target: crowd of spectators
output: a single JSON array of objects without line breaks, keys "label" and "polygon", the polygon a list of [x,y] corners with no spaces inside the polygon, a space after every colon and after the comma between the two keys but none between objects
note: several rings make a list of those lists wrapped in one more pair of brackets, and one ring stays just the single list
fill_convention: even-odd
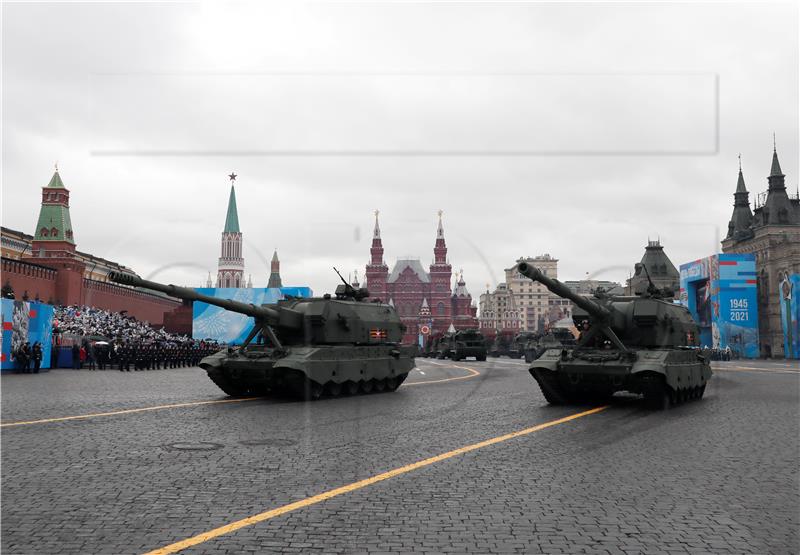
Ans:
[{"label": "crowd of spectators", "polygon": [[167,343],[180,344],[193,341],[189,337],[169,333],[162,329],[153,328],[148,324],[124,313],[114,312],[87,306],[56,306],[54,310],[53,333],[58,334],[80,336],[88,338],[101,338],[105,340],[112,340],[117,344],[132,344],[137,345]]},{"label": "crowd of spectators", "polygon": [[[126,314],[85,306],[55,306],[54,310],[53,327],[53,350],[51,366],[55,367],[60,345],[70,348],[73,369],[86,368],[92,370],[117,369],[121,371],[158,369],[197,365],[202,358],[218,351],[222,346],[213,340],[195,340],[183,335],[172,334]],[[14,354],[18,372],[38,371],[37,350],[25,344]],[[38,359],[41,360],[41,347],[38,346]]]}]

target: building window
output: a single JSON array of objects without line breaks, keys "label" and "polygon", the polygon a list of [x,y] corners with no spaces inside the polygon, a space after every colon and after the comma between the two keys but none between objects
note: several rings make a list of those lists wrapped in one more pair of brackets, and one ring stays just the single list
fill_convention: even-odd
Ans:
[{"label": "building window", "polygon": [[55,237],[58,235],[58,231],[57,228],[54,227],[50,229],[51,236]]},{"label": "building window", "polygon": [[444,303],[440,302],[437,305],[437,314],[440,315],[444,315],[445,313],[445,308]]},{"label": "building window", "polygon": [[43,237],[47,237],[49,233],[47,228],[42,228],[41,230],[41,234]]}]

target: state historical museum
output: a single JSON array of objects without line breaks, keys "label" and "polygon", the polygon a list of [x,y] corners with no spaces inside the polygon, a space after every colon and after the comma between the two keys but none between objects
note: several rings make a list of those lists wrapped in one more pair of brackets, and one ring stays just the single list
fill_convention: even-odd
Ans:
[{"label": "state historical museum", "polygon": [[447,259],[447,247],[445,242],[441,210],[439,214],[439,220],[434,249],[434,259],[427,272],[418,258],[399,258],[390,272],[384,260],[384,252],[378,218],[376,210],[370,261],[366,266],[366,286],[371,296],[394,306],[406,327],[403,343],[417,343],[420,335],[437,334],[453,329],[478,328],[477,307],[473,305],[472,298],[467,289],[461,273],[455,286],[451,288],[452,268]]}]

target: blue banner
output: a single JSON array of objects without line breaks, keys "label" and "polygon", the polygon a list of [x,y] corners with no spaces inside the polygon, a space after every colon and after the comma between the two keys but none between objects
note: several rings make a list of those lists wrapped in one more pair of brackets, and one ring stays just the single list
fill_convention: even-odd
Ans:
[{"label": "blue banner", "polygon": [[780,284],[779,288],[781,315],[782,328],[784,340],[784,351],[786,359],[800,359],[800,303],[797,296],[800,295],[800,274],[787,274]]},{"label": "blue banner", "polygon": [[719,349],[729,349],[744,358],[758,358],[759,351],[757,297],[757,284],[754,254],[721,254],[680,265],[681,285],[680,300],[691,312],[700,329],[700,345]]},{"label": "blue banner", "polygon": [[[40,368],[45,369],[50,368],[50,362],[52,346],[52,336],[53,306],[43,303],[9,299],[2,298],[2,354],[0,358],[0,370],[5,371],[13,371],[16,367],[16,362],[14,354],[26,341],[32,347],[36,342],[40,343],[42,348],[42,358]],[[32,362],[29,367],[33,368]]]},{"label": "blue banner", "polygon": [[[253,328],[253,319],[247,315],[228,311],[219,307],[196,301],[193,305],[193,338],[198,340],[209,339],[230,344],[241,344]],[[195,288],[196,292],[217,298],[230,300],[258,306],[264,304],[273,304],[287,296],[302,297],[312,297],[312,290],[308,287],[283,287],[281,288]]]}]

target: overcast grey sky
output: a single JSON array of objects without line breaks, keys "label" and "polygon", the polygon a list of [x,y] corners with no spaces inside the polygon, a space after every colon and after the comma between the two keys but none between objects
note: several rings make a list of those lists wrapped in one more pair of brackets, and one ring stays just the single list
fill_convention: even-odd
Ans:
[{"label": "overcast grey sky", "polygon": [[766,189],[774,130],[782,167],[792,193],[798,184],[798,9],[796,3],[369,3],[130,3],[3,4],[2,225],[33,233],[42,187],[50,180],[55,160],[71,195],[72,220],[79,249],[129,265],[143,276],[195,287],[215,272],[229,189],[227,174],[235,170],[246,268],[256,286],[265,286],[273,247],[279,251],[285,285],[310,285],[318,295],[336,287],[331,265],[362,275],[368,256],[374,208],[380,209],[387,263],[411,254],[430,264],[438,209],[443,209],[450,260],[475,297],[520,256],[548,253],[558,258],[560,279],[579,279],[588,272],[601,279],[625,280],[649,237],[660,237],[675,265],[716,252],[731,212],[740,151],[750,197]]}]

